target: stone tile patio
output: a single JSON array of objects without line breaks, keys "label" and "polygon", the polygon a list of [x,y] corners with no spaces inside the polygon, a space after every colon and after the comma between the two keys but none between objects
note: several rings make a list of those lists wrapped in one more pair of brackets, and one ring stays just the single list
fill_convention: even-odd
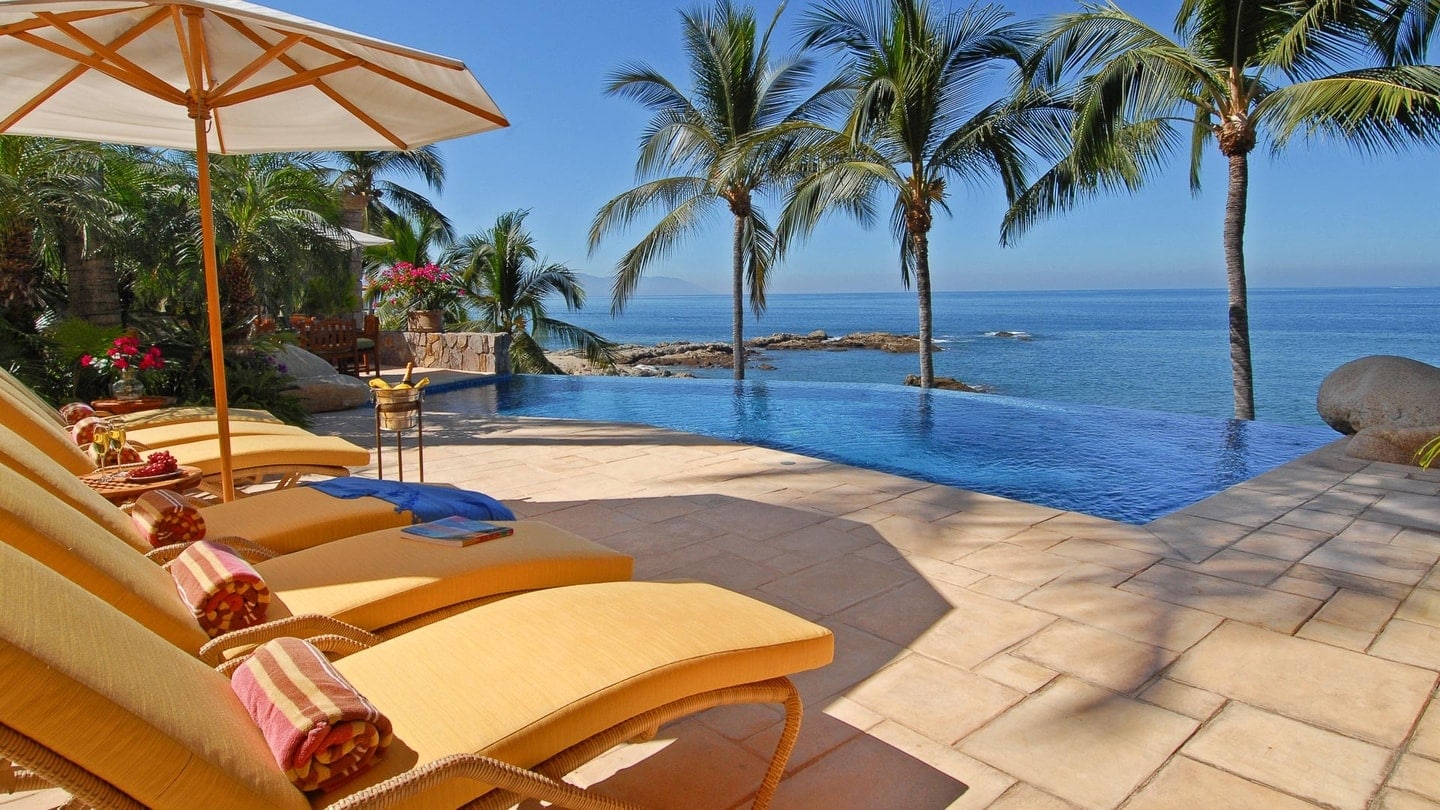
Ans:
[{"label": "stone tile patio", "polygon": [[[1435,691],[1440,668],[1440,474],[1348,459],[1333,445],[1141,528],[780,452],[645,427],[577,421],[464,416],[426,410],[426,479],[482,490],[503,499],[525,518],[550,522],[635,556],[637,577],[707,579],[830,626],[837,640],[834,664],[796,678],[808,707],[800,743],[774,805],[781,808],[1440,807],[1440,714]],[[663,729],[657,740],[614,751],[571,777],[602,791],[659,807],[745,807],[778,731],[779,713],[764,706],[715,709]],[[370,412],[322,415],[314,428],[373,445]],[[52,806],[49,794],[18,798],[18,807]],[[406,480],[415,480],[413,452],[406,455]]]}]

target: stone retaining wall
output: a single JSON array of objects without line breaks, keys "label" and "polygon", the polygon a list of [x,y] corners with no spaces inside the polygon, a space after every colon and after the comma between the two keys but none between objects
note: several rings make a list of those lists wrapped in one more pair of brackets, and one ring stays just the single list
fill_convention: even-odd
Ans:
[{"label": "stone retaining wall", "polygon": [[448,332],[443,333],[383,331],[380,334],[379,355],[382,368],[402,367],[408,362],[413,362],[417,367],[438,368],[503,375],[510,374],[508,355],[511,337],[505,333]]}]

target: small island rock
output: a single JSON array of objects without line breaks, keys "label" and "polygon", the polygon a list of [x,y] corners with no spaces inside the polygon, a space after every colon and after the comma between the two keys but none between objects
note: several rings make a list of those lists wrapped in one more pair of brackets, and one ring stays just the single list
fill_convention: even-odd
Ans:
[{"label": "small island rock", "polygon": [[[950,377],[937,376],[932,379],[934,388],[972,393],[989,393],[989,389],[983,386],[972,386]],[[916,375],[907,375],[904,381],[905,386],[920,387],[920,377]]]},{"label": "small island rock", "polygon": [[1354,434],[1371,427],[1401,428],[1440,425],[1440,369],[1410,358],[1380,355],[1361,358],[1344,364],[1329,374],[1322,383],[1317,394],[1317,410],[1321,418],[1334,429],[1345,434]]}]

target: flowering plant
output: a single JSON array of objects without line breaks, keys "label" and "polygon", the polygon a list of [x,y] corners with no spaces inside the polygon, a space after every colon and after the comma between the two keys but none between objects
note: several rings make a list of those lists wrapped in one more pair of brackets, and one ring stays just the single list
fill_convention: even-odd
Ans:
[{"label": "flowering plant", "polygon": [[381,300],[382,305],[399,309],[424,310],[444,309],[457,298],[465,294],[457,276],[431,263],[418,266],[401,261],[381,272],[372,288],[372,294]]},{"label": "flowering plant", "polygon": [[121,372],[131,369],[139,371],[156,370],[164,368],[164,361],[159,347],[153,345],[142,351],[137,337],[123,335],[114,340],[102,356],[94,356],[87,354],[81,356],[80,365],[92,368],[102,373]]}]

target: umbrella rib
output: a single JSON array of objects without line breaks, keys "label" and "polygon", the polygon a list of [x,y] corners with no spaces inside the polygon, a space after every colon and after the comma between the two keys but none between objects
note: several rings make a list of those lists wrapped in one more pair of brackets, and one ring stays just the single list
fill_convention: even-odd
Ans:
[{"label": "umbrella rib", "polygon": [[335,73],[364,65],[364,60],[355,57],[317,68],[310,69],[285,78],[275,80],[227,95],[210,97],[208,101],[212,107],[222,107],[250,101],[305,86],[313,86],[318,79]]},{"label": "umbrella rib", "polygon": [[[179,92],[160,78],[145,70],[120,54],[117,50],[97,40],[66,21],[59,19],[47,12],[41,12],[36,16],[53,21],[54,28],[81,45],[89,48],[101,57],[100,64],[104,65],[107,58],[121,73],[131,75],[139,83],[129,82],[133,86],[164,98],[173,96]],[[160,22],[164,16],[163,10],[141,21],[135,27],[147,30]],[[103,71],[119,79],[118,74],[107,69]],[[152,88],[147,90],[145,86],[153,84]],[[56,43],[57,47],[64,47]],[[79,56],[78,52],[71,52]]]},{"label": "umbrella rib", "polygon": [[[87,65],[77,64],[43,91],[21,106],[0,122],[0,132],[4,132],[70,83],[90,69]],[[116,49],[123,47],[153,27],[143,23],[132,27],[110,43],[109,48]],[[162,10],[151,16],[162,17],[166,13]]]},{"label": "umbrella rib", "polygon": [[291,34],[267,50],[250,63],[211,91],[214,96],[223,96],[231,90],[280,57],[283,53],[302,41],[303,37],[297,34]]},{"label": "umbrella rib", "polygon": [[[502,116],[435,89],[380,65],[364,60],[363,67],[368,70],[418,92],[492,122],[500,126],[509,126],[509,122]],[[347,55],[344,51],[333,48],[321,42],[307,39],[309,45],[337,57],[343,57]]]},{"label": "umbrella rib", "polygon": [[17,39],[70,60],[84,65],[145,93],[168,102],[184,106],[185,102],[184,95],[173,87],[151,75],[143,73],[139,75],[129,73],[98,58],[50,41],[27,32],[21,32],[13,35]]},{"label": "umbrella rib", "polygon": [[[35,30],[39,28],[53,28],[53,23],[48,20],[37,17],[32,18],[0,27],[0,36]],[[51,15],[52,17],[69,22],[80,21],[129,12],[128,9],[115,10],[116,9],[82,12],[71,12]]]},{"label": "umbrella rib", "polygon": [[[314,87],[323,93],[338,105],[349,112],[357,119],[388,140],[399,149],[404,150],[411,148],[407,143],[328,85],[323,79],[314,82]],[[267,47],[267,42],[254,30],[240,21],[229,17],[221,17],[222,20],[259,47]],[[305,70],[304,65],[288,53],[278,55],[277,59],[282,65],[298,74]]]}]

